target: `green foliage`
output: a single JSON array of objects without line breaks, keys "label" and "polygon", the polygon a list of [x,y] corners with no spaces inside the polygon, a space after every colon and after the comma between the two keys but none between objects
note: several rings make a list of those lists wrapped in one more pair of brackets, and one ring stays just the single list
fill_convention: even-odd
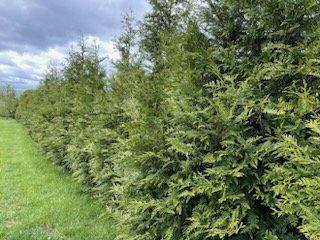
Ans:
[{"label": "green foliage", "polygon": [[18,103],[18,98],[17,94],[13,88],[9,85],[8,85],[2,89],[0,89],[0,117],[11,118],[13,118],[15,115],[16,110]]},{"label": "green foliage", "polygon": [[320,2],[316,0],[280,1],[253,1],[209,0],[197,1],[151,0],[153,9],[142,22],[139,36],[128,15],[125,19],[125,32],[120,36],[117,45],[122,57],[115,65],[117,71],[111,79],[107,78],[101,66],[97,51],[82,44],[79,52],[71,53],[68,63],[62,74],[51,73],[37,91],[25,93],[21,98],[17,116],[30,127],[31,133],[50,157],[70,170],[76,179],[124,216],[120,222],[130,230],[130,236],[124,235],[118,238],[149,240],[160,239],[181,240],[245,240],[250,239],[273,240],[314,240],[320,237],[319,187],[320,183],[320,155],[319,85],[320,79],[319,64],[320,44],[318,35]]}]

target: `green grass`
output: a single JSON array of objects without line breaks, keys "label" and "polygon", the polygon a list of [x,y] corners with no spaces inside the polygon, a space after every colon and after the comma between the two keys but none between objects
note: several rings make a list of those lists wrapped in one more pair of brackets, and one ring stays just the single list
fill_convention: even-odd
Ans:
[{"label": "green grass", "polygon": [[101,239],[105,240],[114,239],[115,233],[112,220],[106,216],[100,216],[104,211],[102,206],[89,196],[80,192],[80,186],[73,182],[70,176],[64,173],[57,167],[53,165],[38,152],[36,146],[28,136],[25,129],[20,124],[13,120],[6,120],[0,119],[0,239],[11,240],[42,240],[46,239],[57,240],[63,239],[88,240]]}]

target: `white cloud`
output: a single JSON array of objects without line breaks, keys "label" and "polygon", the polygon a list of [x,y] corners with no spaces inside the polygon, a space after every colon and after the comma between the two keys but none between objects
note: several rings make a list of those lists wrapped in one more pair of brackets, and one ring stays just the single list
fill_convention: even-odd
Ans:
[{"label": "white cloud", "polygon": [[[63,61],[70,46],[74,44],[74,40],[79,39],[81,35],[88,36],[90,41],[95,41],[101,45],[101,55],[113,61],[120,57],[110,40],[116,36],[121,32],[121,19],[124,13],[132,10],[137,20],[142,19],[143,15],[151,9],[147,0],[56,0],[52,1],[38,0],[0,0],[0,86],[9,83],[19,90],[34,88],[36,87],[46,70],[47,66],[50,62],[55,63]],[[108,69],[111,65],[106,62],[104,64]]]},{"label": "white cloud", "polygon": [[[120,57],[120,55],[115,46],[114,42],[112,41],[104,41],[99,38],[100,37],[93,36],[89,36],[85,38],[87,39],[86,40],[89,45],[95,44],[100,47],[99,48],[101,56],[106,57],[107,57],[108,60],[113,61],[118,60]],[[74,41],[73,44],[76,44]]]},{"label": "white cloud", "polygon": [[[14,85],[19,90],[34,88],[38,85],[46,72],[49,65],[59,65],[63,63],[67,56],[67,53],[69,49],[76,46],[76,42],[71,42],[63,46],[58,46],[52,47],[46,50],[35,53],[33,52],[25,52],[21,53],[11,50],[0,52],[0,74],[2,79],[7,83]],[[99,46],[101,56],[106,57],[108,61],[114,61],[119,59],[119,54],[112,41],[102,41],[99,37],[91,36],[86,37],[88,44],[95,44]]]}]

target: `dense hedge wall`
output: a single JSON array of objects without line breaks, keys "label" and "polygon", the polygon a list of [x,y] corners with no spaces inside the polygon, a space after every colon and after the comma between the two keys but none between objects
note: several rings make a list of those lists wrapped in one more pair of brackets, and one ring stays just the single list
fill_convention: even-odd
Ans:
[{"label": "dense hedge wall", "polygon": [[130,17],[126,17],[124,22],[125,30],[116,42],[122,58],[115,63],[116,73],[111,77],[107,77],[97,50],[82,42],[79,49],[71,53],[62,72],[51,71],[37,90],[25,92],[21,97],[16,116],[28,127],[32,136],[51,159],[68,169],[83,186],[101,199],[118,214],[121,226],[127,226],[128,233],[118,238],[149,240],[162,239],[185,240],[245,240],[249,239],[280,240],[320,240],[320,138],[319,91],[320,75],[319,0],[243,1],[219,0],[188,1],[168,0],[150,0],[152,10],[137,29],[131,24]]}]

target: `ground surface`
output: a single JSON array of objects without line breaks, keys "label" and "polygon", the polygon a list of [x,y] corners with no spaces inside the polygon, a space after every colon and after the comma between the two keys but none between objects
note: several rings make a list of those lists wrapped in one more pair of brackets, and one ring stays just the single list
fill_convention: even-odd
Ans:
[{"label": "ground surface", "polygon": [[88,240],[100,239],[105,240],[114,239],[114,235],[113,222],[106,216],[100,216],[104,212],[102,207],[87,195],[81,193],[78,185],[74,183],[70,177],[48,161],[42,155],[38,153],[36,146],[28,136],[25,129],[15,121],[11,120],[0,120],[0,240],[42,240],[46,239],[55,240],[61,239]]}]

